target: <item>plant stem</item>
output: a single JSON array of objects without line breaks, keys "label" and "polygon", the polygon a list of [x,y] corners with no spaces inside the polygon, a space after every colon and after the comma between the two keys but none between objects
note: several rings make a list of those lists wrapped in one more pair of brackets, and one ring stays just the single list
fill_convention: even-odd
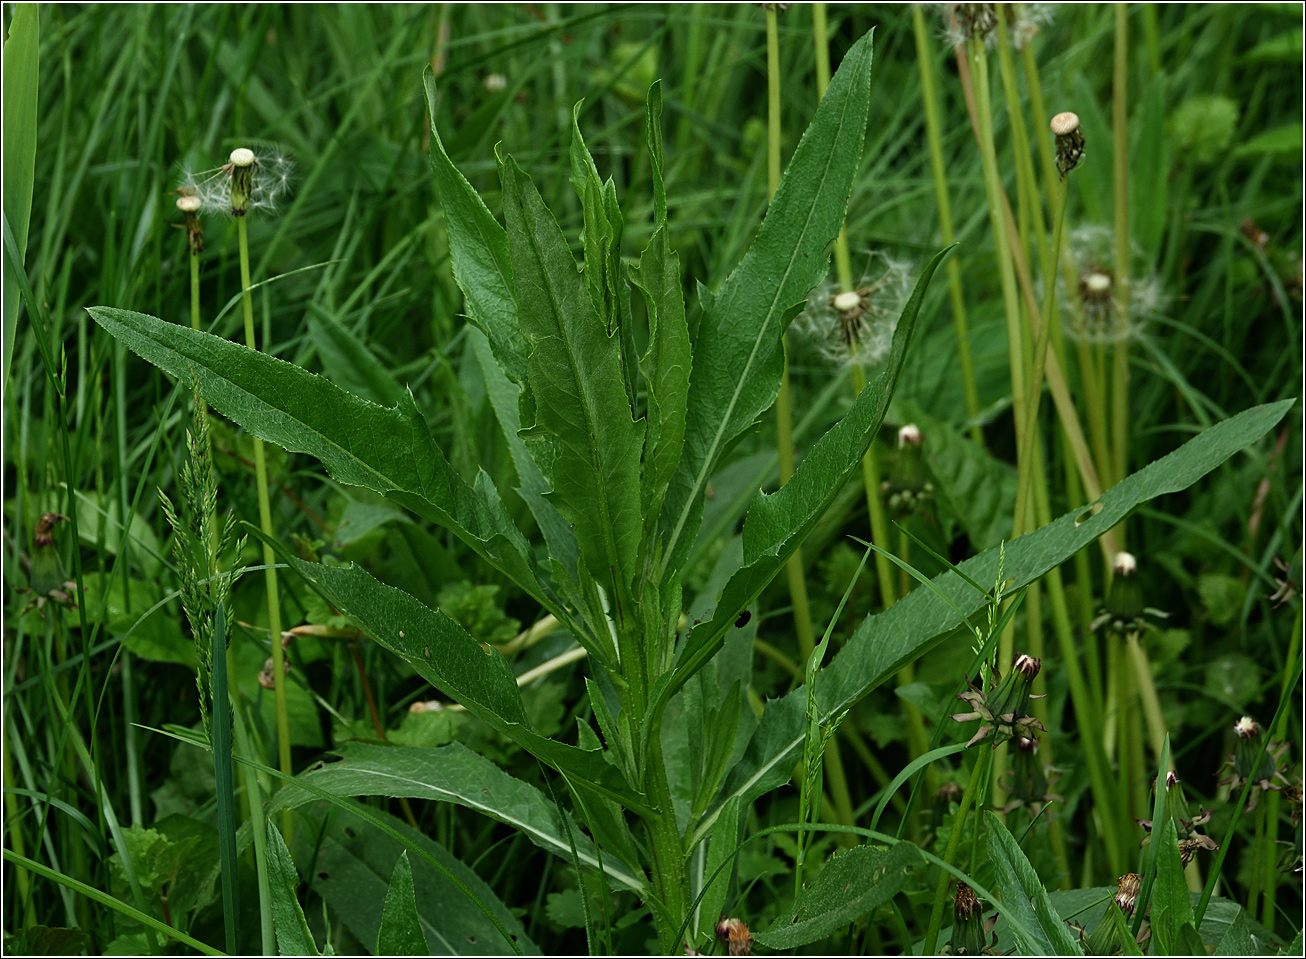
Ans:
[{"label": "plant stem", "polygon": [[[972,768],[971,774],[962,795],[949,837],[944,859],[948,863],[954,863],[969,809],[984,770],[994,750],[982,748]],[[944,871],[939,877],[922,955],[931,956],[936,954],[937,941],[943,918],[943,911],[950,879],[950,875]],[[979,831],[979,823],[977,819],[974,831]]]},{"label": "plant stem", "polygon": [[199,268],[199,258],[197,253],[192,250],[189,255],[191,306],[191,325],[194,330],[200,330],[201,326]]},{"label": "plant stem", "polygon": [[[1113,94],[1113,165],[1115,240],[1115,274],[1113,314],[1115,326],[1114,362],[1111,381],[1112,391],[1112,474],[1117,481],[1127,476],[1129,353],[1129,274],[1131,246],[1129,220],[1127,115],[1128,41],[1127,6],[1118,2],[1115,6],[1115,28]],[[1123,549],[1125,541],[1125,520],[1117,526],[1117,535]]]},{"label": "plant stem", "polygon": [[[768,202],[778,189],[781,176],[780,72],[777,12],[774,3],[766,6],[768,97]],[[802,659],[807,659],[815,645],[815,639],[800,548],[787,560],[786,571],[793,610],[794,626]],[[787,350],[782,339],[785,356],[780,389],[776,401],[779,480],[781,486],[785,485],[793,475],[795,464],[793,441],[791,400]]]},{"label": "plant stem", "polygon": [[[955,238],[944,160],[934,77],[934,64],[921,5],[912,5],[912,14],[926,125],[942,242],[945,247],[953,245]],[[957,337],[958,357],[969,424],[970,438],[980,446],[984,445],[979,403],[969,339],[968,324],[961,284],[958,258],[954,253],[945,264],[948,278],[950,303]]]},{"label": "plant stem", "polygon": [[[273,667],[279,767],[286,775],[293,775],[291,759],[283,648],[275,554],[269,545],[263,544],[263,555]],[[246,346],[256,350],[252,305],[246,216],[237,217],[242,297]],[[264,448],[261,438],[253,437],[253,443],[260,527],[266,537],[273,537]],[[288,808],[283,813],[283,830],[288,846],[293,836],[293,816]]]},{"label": "plant stem", "polygon": [[[263,786],[260,781],[258,771],[242,764],[241,774],[249,804],[259,901],[262,954],[268,956],[277,954],[271,908],[272,899],[266,861],[266,820],[263,809]],[[254,751],[241,709],[239,707],[233,711],[233,726],[237,745],[241,755],[253,761],[260,761],[263,757]]]},{"label": "plant stem", "polygon": [[228,696],[227,663],[227,637],[224,607],[219,604],[215,609],[211,682],[213,703],[212,738],[221,869],[221,881],[226,951],[234,955],[238,949],[239,884],[237,880],[235,796],[231,753],[232,741],[230,700]]}]

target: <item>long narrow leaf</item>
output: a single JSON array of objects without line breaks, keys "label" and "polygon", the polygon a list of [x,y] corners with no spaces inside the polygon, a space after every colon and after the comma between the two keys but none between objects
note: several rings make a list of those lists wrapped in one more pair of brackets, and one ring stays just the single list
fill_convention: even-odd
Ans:
[{"label": "long narrow leaf", "polygon": [[[1001,555],[995,547],[959,565],[977,583],[995,582],[1001,561],[1003,576],[1013,582],[1008,591],[1028,584],[1091,543],[1143,503],[1163,494],[1186,489],[1235,453],[1256,441],[1283,418],[1295,401],[1288,400],[1247,410],[1203,432],[1175,451],[1120,482],[1089,509],[1076,510],[1005,546]],[[895,673],[900,667],[926,653],[988,602],[954,572],[938,576],[934,582],[951,597],[954,609],[931,590],[917,589],[883,612],[868,617],[818,678],[819,700],[827,717],[847,708]],[[802,690],[768,704],[744,756],[728,780],[724,798],[737,793],[751,800],[788,780],[805,735]]]},{"label": "long narrow leaf", "polygon": [[280,560],[296,572],[335,609],[382,646],[404,659],[421,677],[469,709],[482,720],[556,770],[563,771],[596,792],[637,812],[648,809],[642,798],[598,750],[588,751],[544,737],[530,727],[512,670],[499,652],[484,647],[444,613],[429,608],[406,592],[379,582],[359,566],[330,567],[299,560],[284,544],[263,536],[259,530],[247,524],[249,532],[272,547]]},{"label": "long narrow leaf", "polygon": [[180,379],[194,376],[208,404],[255,435],[286,450],[314,454],[338,482],[371,489],[444,526],[542,602],[546,601],[532,570],[530,546],[511,521],[487,476],[470,488],[454,470],[432,438],[426,422],[406,390],[395,408],[387,409],[350,394],[318,376],[275,358],[206,333],[138,313],[109,307],[91,307],[87,310],[104,329],[146,360]]},{"label": "long narrow leaf", "polygon": [[751,248],[715,296],[701,290],[703,313],[694,350],[683,457],[672,481],[661,520],[666,546],[663,569],[676,572],[688,554],[701,520],[707,483],[725,450],[776,400],[783,366],[782,335],[786,325],[804,304],[809,291],[827,275],[829,246],[841,227],[863,146],[870,98],[872,34],[866,34],[849,49],[797,147]]}]

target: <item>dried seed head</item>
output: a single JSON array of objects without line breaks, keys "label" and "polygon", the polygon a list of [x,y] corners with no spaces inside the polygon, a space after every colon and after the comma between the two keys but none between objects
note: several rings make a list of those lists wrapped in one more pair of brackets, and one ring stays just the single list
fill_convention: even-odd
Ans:
[{"label": "dried seed head", "polygon": [[1077,114],[1067,111],[1058,114],[1051,119],[1050,126],[1053,133],[1058,137],[1067,136],[1079,130],[1080,122]]},{"label": "dried seed head", "polygon": [[889,353],[898,318],[912,290],[910,265],[879,252],[868,255],[868,268],[854,290],[842,290],[833,282],[822,283],[810,292],[806,310],[795,319],[793,329],[809,341],[815,341],[822,357],[828,361],[841,365],[873,366],[881,362]]},{"label": "dried seed head", "polygon": [[247,148],[236,148],[229,154],[229,162],[231,166],[238,168],[245,168],[253,165],[256,158],[254,152]]},{"label": "dried seed head", "polygon": [[1112,227],[1088,223],[1072,231],[1067,239],[1069,257],[1075,268],[1074,279],[1069,283],[1059,282],[1058,303],[1062,313],[1062,324],[1067,336],[1078,342],[1113,343],[1137,338],[1151,318],[1164,311],[1167,300],[1152,264],[1140,248],[1131,245],[1129,252],[1129,272],[1127,276],[1117,276],[1114,267],[1116,260],[1116,237]]},{"label": "dried seed head", "polygon": [[179,211],[189,214],[198,213],[202,206],[202,201],[197,195],[179,195],[176,201],[176,205]]},{"label": "dried seed head", "polygon": [[1259,734],[1261,728],[1255,720],[1248,716],[1243,716],[1236,723],[1234,729],[1236,735],[1242,739],[1249,739]]},{"label": "dried seed head", "polygon": [[1078,116],[1072,112],[1063,112],[1053,117],[1049,124],[1056,139],[1056,153],[1058,169],[1062,180],[1084,157],[1085,141],[1081,131]]},{"label": "dried seed head", "polygon": [[1135,557],[1131,554],[1127,552],[1120,552],[1115,554],[1113,561],[1113,569],[1117,575],[1127,576],[1131,576],[1135,574],[1137,570],[1137,562]]},{"label": "dried seed head", "polygon": [[833,305],[836,310],[842,313],[849,312],[856,309],[861,306],[861,295],[855,291],[845,291],[836,295],[833,300]]},{"label": "dried seed head", "polygon": [[498,93],[507,87],[507,80],[505,75],[501,73],[491,73],[484,78],[483,83],[484,89],[491,94]]},{"label": "dried seed head", "polygon": [[898,445],[900,449],[908,446],[915,447],[920,447],[923,442],[923,436],[918,426],[912,422],[901,427],[898,432]]}]

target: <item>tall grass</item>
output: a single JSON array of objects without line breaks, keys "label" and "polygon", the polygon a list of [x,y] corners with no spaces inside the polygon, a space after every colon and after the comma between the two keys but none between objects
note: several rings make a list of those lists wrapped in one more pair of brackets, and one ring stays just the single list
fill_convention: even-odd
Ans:
[{"label": "tall grass", "polygon": [[[89,949],[160,950],[160,940],[89,887],[164,923],[170,887],[126,851],[144,829],[202,849],[219,820],[208,755],[157,730],[198,727],[193,653],[156,488],[173,493],[185,455],[186,393],[88,322],[83,306],[111,303],[190,325],[193,275],[204,329],[235,339],[246,319],[261,348],[387,406],[408,388],[461,475],[517,487],[462,313],[443,217],[427,168],[420,71],[439,60],[440,129],[452,159],[497,211],[494,144],[508,144],[574,241],[583,218],[567,180],[572,103],[601,169],[633,201],[622,251],[632,260],[651,234],[651,173],[643,148],[643,96],[659,77],[666,107],[668,221],[685,273],[719,286],[744,252],[768,202],[767,16],[749,5],[465,6],[40,6],[39,109],[24,292],[4,390],[6,937],[42,926],[82,929]],[[1244,407],[1301,394],[1300,54],[1287,45],[1298,15],[1275,8],[1066,6],[1005,64],[985,48],[984,155],[977,149],[954,55],[908,7],[830,7],[831,58],[874,25],[876,95],[847,223],[847,284],[871,250],[921,262],[953,235],[959,245],[948,281],[932,290],[887,425],[921,424],[935,500],[900,523],[919,541],[909,559],[927,577],[1011,534],[1020,488],[1027,527],[1086,505],[1084,460],[1106,486]],[[1013,651],[1045,627],[1046,740],[1062,774],[1037,822],[1016,808],[1006,820],[1047,887],[1104,888],[1133,867],[1158,755],[1152,721],[1163,721],[1190,807],[1213,810],[1209,833],[1225,844],[1218,888],[1286,943],[1296,931],[1301,889],[1278,871],[1283,842],[1299,836],[1286,793],[1245,817],[1214,777],[1244,712],[1267,724],[1299,676],[1300,598],[1278,605],[1277,580],[1301,580],[1302,447],[1299,408],[1273,438],[1128,520],[1145,605],[1170,613],[1157,629],[1115,640],[1089,628],[1109,589],[1101,550],[1050,576],[1011,622]],[[374,739],[373,705],[388,739],[431,745],[457,740],[531,781],[538,767],[487,728],[444,711],[408,712],[434,695],[406,666],[367,641],[356,646],[305,634],[292,643],[282,713],[257,676],[275,643],[260,574],[234,585],[229,676],[237,758],[300,772],[349,739]],[[312,460],[267,448],[268,524],[303,556],[353,562],[476,628],[512,636],[539,620],[541,610],[449,535],[327,479]],[[889,780],[927,747],[968,737],[946,718],[973,652],[944,646],[924,656],[897,695],[877,692],[854,708],[838,731],[844,783],[825,804],[865,827]],[[522,929],[545,952],[582,948],[584,880],[503,825],[453,804],[414,800],[416,824],[520,917]],[[1165,297],[1152,315],[1117,317],[1128,339],[1076,342],[1074,267],[1057,260],[1045,113],[1078,111],[1090,148],[1065,190],[1068,247],[1076,225],[1097,224],[1115,235],[1114,274],[1147,263]],[[813,622],[827,623],[852,583],[832,644],[898,592],[888,559],[879,577],[862,571],[846,537],[866,535],[895,454],[882,442],[865,489],[847,489],[804,545],[799,568]],[[248,143],[279,145],[300,165],[293,192],[276,219],[210,220],[195,260],[174,230],[177,176]],[[962,871],[991,875],[978,812],[1004,785],[976,761],[931,763],[936,788],[897,795],[884,814]],[[766,419],[714,479],[684,601],[693,618],[711,609],[752,494],[782,480],[773,422]],[[821,862],[834,841],[821,833],[805,845],[778,831],[754,842],[732,872],[731,913],[762,929],[793,904],[795,857]],[[793,635],[790,592],[779,582],[761,595],[749,626],[744,694],[757,707],[801,680],[810,642]],[[850,373],[793,328],[789,341],[789,396],[798,462],[851,402]],[[791,149],[820,99],[810,11],[797,5],[775,18],[779,142]],[[313,869],[327,822],[320,813],[292,841],[313,934],[342,952],[372,948]],[[899,950],[941,929],[924,908],[943,874],[929,867],[891,920],[833,933],[827,947]],[[213,442],[221,508],[256,523],[255,441],[215,418]],[[533,720],[566,739],[596,711],[581,672],[568,665],[524,690]],[[244,890],[238,952],[272,947],[271,896],[261,827],[234,870]],[[593,896],[613,949],[643,951],[652,925],[629,892]],[[260,824],[278,783],[242,764],[234,784],[238,819]],[[797,789],[762,798],[743,819],[747,833],[800,820]],[[220,904],[212,901],[168,925],[213,947],[228,941]],[[330,622],[333,611],[282,579],[285,624]],[[1289,778],[1300,777],[1300,704],[1291,691],[1279,731]],[[513,653],[518,675],[568,652],[566,637],[552,634]],[[62,514],[47,554],[32,539],[44,513]],[[509,494],[508,512],[537,541],[524,501]],[[918,711],[932,743],[908,733],[903,710]],[[1038,360],[1045,349],[1051,403],[1042,402]],[[237,565],[266,565],[252,546]],[[27,13],[5,8],[6,33]],[[998,193],[1016,200],[1008,225]],[[1082,421],[1082,446],[1062,424]],[[1217,863],[1198,857],[1203,884]]]}]

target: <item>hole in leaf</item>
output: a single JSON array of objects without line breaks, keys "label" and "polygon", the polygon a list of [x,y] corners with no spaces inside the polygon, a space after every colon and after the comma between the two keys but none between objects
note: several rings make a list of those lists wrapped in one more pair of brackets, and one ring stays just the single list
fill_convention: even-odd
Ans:
[{"label": "hole in leaf", "polygon": [[330,878],[330,876],[328,872],[324,870],[317,872],[317,878],[321,880],[326,880]]},{"label": "hole in leaf", "polygon": [[1075,519],[1076,528],[1081,525],[1099,513],[1103,507],[1101,502],[1099,501],[1092,504],[1079,514]]}]

